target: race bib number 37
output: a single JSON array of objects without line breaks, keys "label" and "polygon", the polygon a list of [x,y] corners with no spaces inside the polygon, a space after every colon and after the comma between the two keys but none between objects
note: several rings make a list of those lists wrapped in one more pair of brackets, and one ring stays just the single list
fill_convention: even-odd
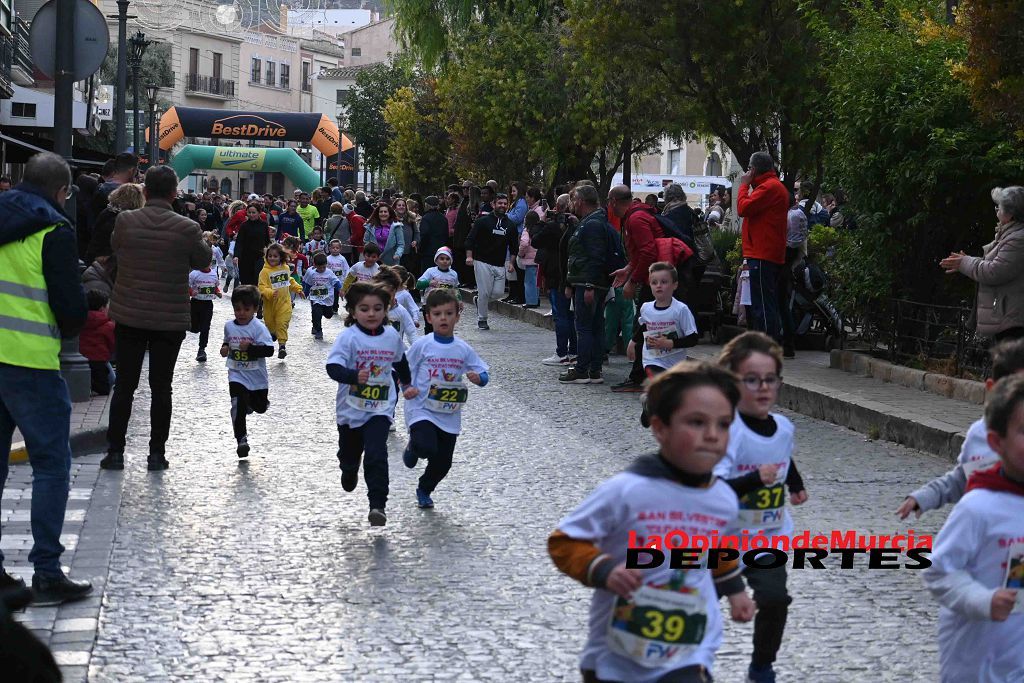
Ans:
[{"label": "race bib number 37", "polygon": [[739,523],[747,528],[772,529],[781,527],[783,522],[783,510],[785,501],[783,484],[779,483],[772,486],[761,487],[744,495],[740,500]]}]

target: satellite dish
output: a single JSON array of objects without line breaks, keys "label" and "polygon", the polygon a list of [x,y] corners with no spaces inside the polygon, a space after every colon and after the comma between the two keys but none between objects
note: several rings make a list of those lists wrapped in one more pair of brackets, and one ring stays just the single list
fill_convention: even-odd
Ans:
[{"label": "satellite dish", "polygon": [[[98,71],[108,51],[109,45],[109,30],[102,12],[90,0],[75,0],[74,4],[72,56],[73,80],[77,82],[88,78]],[[57,0],[51,0],[41,7],[31,23],[29,40],[31,55],[37,69],[50,78],[54,78],[55,68],[55,60]]]}]

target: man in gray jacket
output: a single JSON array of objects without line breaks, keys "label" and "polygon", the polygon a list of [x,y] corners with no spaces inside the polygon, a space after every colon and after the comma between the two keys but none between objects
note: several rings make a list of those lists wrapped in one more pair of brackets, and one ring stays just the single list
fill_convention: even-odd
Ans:
[{"label": "man in gray jacket", "polygon": [[145,208],[121,212],[116,221],[110,245],[118,263],[118,275],[110,302],[110,317],[116,322],[117,378],[112,398],[107,436],[108,454],[101,462],[102,469],[123,470],[127,430],[144,357],[149,351],[149,383],[152,395],[148,469],[152,471],[167,469],[165,446],[169,433],[172,408],[171,387],[177,355],[190,323],[188,277],[191,270],[208,267],[211,263],[211,247],[202,237],[202,232],[196,222],[173,211],[171,205],[177,194],[178,178],[171,167],[150,167],[145,176]]}]

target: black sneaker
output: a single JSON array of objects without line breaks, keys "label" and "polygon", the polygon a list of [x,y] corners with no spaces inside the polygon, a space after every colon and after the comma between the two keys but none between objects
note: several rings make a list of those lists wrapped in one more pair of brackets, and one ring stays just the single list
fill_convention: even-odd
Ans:
[{"label": "black sneaker", "polygon": [[349,492],[354,491],[358,483],[358,470],[355,470],[347,472],[342,469],[341,476],[341,484],[344,491]]},{"label": "black sneaker", "polygon": [[592,383],[589,374],[584,372],[580,372],[575,368],[570,368],[567,372],[559,376],[558,380],[560,383],[587,384]]},{"label": "black sneaker", "polygon": [[792,359],[796,357],[795,348],[793,344],[784,344],[783,349],[783,357],[787,359]]},{"label": "black sneaker", "polygon": [[12,589],[25,588],[25,583],[23,579],[12,575],[5,570],[0,569],[0,591]]},{"label": "black sneaker", "polygon": [[379,508],[374,508],[369,511],[368,520],[371,526],[385,526],[387,519],[384,510]]},{"label": "black sneaker", "polygon": [[485,320],[480,320],[482,321],[478,321],[478,329],[483,330],[488,330],[490,329],[487,321]]},{"label": "black sneaker", "polygon": [[239,459],[245,459],[249,454],[250,448],[247,442],[247,437],[241,437],[238,441],[236,452]]},{"label": "black sneaker", "polygon": [[285,359],[287,355],[287,353],[286,348],[284,344],[281,344],[279,348],[278,357],[280,359]]},{"label": "black sneaker", "polygon": [[150,454],[147,459],[147,471],[161,471],[169,468],[169,463],[163,454]]},{"label": "black sneaker", "polygon": [[110,470],[124,470],[124,453],[109,452],[101,461],[100,464],[101,469]]},{"label": "black sneaker", "polygon": [[74,581],[62,573],[55,576],[43,576],[35,574],[32,580],[33,604],[37,606],[53,606],[85,598],[92,592],[92,584],[87,581]]},{"label": "black sneaker", "polygon": [[204,349],[201,349],[197,352],[196,359],[197,362],[203,363],[207,361],[207,357],[206,353]]},{"label": "black sneaker", "polygon": [[638,393],[643,391],[643,385],[641,382],[637,382],[627,378],[625,381],[611,386],[611,391],[619,393]]},{"label": "black sneaker", "polygon": [[322,341],[324,338],[322,332],[315,332],[314,335],[314,339],[318,341]]},{"label": "black sneaker", "polygon": [[589,380],[591,384],[602,384],[603,380],[602,373],[599,371],[595,372],[591,371],[589,374]]}]

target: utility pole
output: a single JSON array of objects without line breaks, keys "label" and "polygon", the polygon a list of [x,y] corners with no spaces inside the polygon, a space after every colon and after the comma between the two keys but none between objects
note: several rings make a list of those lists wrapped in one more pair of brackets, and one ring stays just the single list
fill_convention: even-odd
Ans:
[{"label": "utility pole", "polygon": [[113,121],[115,130],[114,155],[123,152],[126,146],[125,119],[127,80],[127,27],[129,0],[117,0],[118,14],[109,16],[118,20],[118,37],[117,70],[115,90],[114,115]]}]

